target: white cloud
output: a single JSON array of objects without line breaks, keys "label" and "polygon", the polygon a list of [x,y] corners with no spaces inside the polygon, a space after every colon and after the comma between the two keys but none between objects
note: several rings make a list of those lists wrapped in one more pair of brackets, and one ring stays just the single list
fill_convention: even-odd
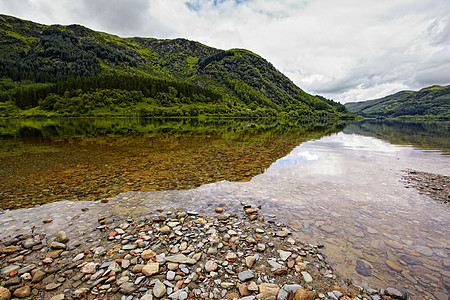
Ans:
[{"label": "white cloud", "polygon": [[223,49],[246,48],[264,57],[306,91],[344,102],[377,98],[402,89],[418,89],[433,84],[450,84],[450,2],[446,0],[375,0],[286,0],[282,1],[256,0],[96,0],[68,1],[35,0],[21,1],[0,0],[0,11],[37,22],[70,24],[79,23],[94,29],[108,32],[122,36],[139,36],[163,38],[183,37]]}]

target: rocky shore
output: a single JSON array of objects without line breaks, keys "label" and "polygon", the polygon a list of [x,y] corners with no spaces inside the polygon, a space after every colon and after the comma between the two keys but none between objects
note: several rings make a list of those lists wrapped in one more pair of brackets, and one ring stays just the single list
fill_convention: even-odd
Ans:
[{"label": "rocky shore", "polygon": [[[131,217],[115,218],[99,217],[97,226],[88,239],[78,236],[69,236],[64,231],[48,236],[32,232],[27,235],[20,235],[0,243],[0,262],[1,276],[0,299],[121,299],[125,300],[142,299],[307,299],[386,299],[395,298],[406,299],[407,294],[394,288],[382,290],[360,287],[336,274],[321,252],[321,245],[312,245],[292,238],[290,227],[276,222],[275,216],[262,216],[256,208],[242,203],[242,209],[228,211],[226,206],[218,206],[210,215],[182,209],[156,210],[144,217],[135,218]],[[53,220],[41,220],[45,223]]]},{"label": "rocky shore", "polygon": [[426,195],[436,201],[448,205],[450,202],[450,177],[448,176],[413,170],[405,170],[406,174],[401,178],[406,182],[407,186],[415,188],[421,193]]}]

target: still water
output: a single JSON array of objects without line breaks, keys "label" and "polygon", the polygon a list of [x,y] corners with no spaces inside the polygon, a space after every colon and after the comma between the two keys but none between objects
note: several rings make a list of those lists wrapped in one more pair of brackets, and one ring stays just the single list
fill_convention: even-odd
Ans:
[{"label": "still water", "polygon": [[[348,278],[354,279],[361,285],[371,285],[383,288],[390,286],[406,289],[414,299],[433,298],[436,292],[448,294],[450,286],[450,211],[448,206],[436,202],[412,188],[408,188],[402,178],[407,168],[450,176],[449,123],[419,123],[363,122],[345,127],[326,124],[271,124],[246,126],[245,122],[238,126],[228,124],[213,140],[196,140],[214,132],[210,128],[199,135],[193,135],[191,126],[188,140],[180,143],[182,149],[189,148],[189,140],[196,153],[225,152],[223,159],[229,158],[234,164],[223,164],[234,173],[240,173],[240,179],[234,180],[222,170],[220,160],[215,159],[211,183],[173,191],[156,191],[145,194],[146,184],[116,197],[100,210],[93,207],[80,218],[89,229],[89,219],[95,220],[98,214],[143,215],[152,207],[212,208],[220,203],[235,207],[244,202],[261,205],[261,212],[269,218],[273,215],[293,228],[295,237],[302,240],[325,245],[325,254],[336,270]],[[46,217],[57,219],[54,223],[57,228],[74,214],[69,212],[56,212],[58,203],[33,208],[8,211],[0,215],[0,224],[8,230],[0,236],[3,238],[12,232],[16,234]],[[215,156],[201,155],[180,165],[175,158],[187,154],[176,148],[174,156],[169,156],[173,167],[166,176],[170,177],[192,164],[198,167],[199,161],[210,160]],[[249,168],[241,168],[256,160],[263,169],[249,175]],[[65,202],[65,207],[72,207],[71,212],[92,202]],[[48,142],[54,151],[48,153],[60,153],[64,148]],[[169,145],[156,143],[158,147],[146,151],[164,152],[160,146]],[[30,160],[29,154],[22,153],[9,157],[23,157]],[[149,154],[141,149],[139,153],[151,161]],[[163,135],[173,144],[172,135]],[[276,151],[278,145],[284,145],[283,151]],[[239,156],[230,156],[239,150]],[[121,145],[111,146],[122,150]]]}]

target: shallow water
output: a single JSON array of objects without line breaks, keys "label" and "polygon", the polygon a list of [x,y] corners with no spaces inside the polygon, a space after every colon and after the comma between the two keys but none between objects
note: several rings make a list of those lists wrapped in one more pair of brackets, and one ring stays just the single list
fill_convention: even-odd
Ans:
[{"label": "shallow water", "polygon": [[[337,271],[363,285],[367,284],[383,288],[390,286],[407,289],[414,299],[431,298],[436,291],[448,294],[450,285],[450,211],[448,207],[434,201],[412,188],[407,188],[401,178],[406,168],[450,176],[449,156],[438,151],[420,150],[410,146],[394,145],[377,138],[364,136],[346,131],[303,143],[296,147],[287,155],[273,162],[264,173],[254,177],[248,182],[233,182],[223,181],[184,191],[165,191],[151,193],[133,192],[119,195],[106,204],[98,202],[58,202],[34,208],[8,211],[0,215],[0,224],[5,230],[0,237],[29,231],[34,224],[39,224],[36,229],[50,234],[61,228],[71,232],[89,231],[96,226],[98,215],[142,216],[154,211],[155,207],[180,207],[208,212],[220,203],[224,203],[227,209],[238,209],[241,201],[261,206],[261,213],[268,217],[275,214],[278,221],[288,223],[295,229],[294,235],[299,239],[325,245],[325,254]],[[42,220],[47,218],[55,220],[50,224],[43,225]],[[90,209],[82,212],[82,208]]]}]

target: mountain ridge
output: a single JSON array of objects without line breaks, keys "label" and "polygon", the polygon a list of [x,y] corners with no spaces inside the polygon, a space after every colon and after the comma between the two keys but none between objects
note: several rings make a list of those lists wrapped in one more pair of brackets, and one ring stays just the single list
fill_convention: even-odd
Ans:
[{"label": "mountain ridge", "polygon": [[390,95],[377,99],[355,102],[350,102],[345,104],[346,108],[354,113],[367,118],[427,118],[450,119],[450,85],[445,86],[434,85],[415,91],[400,91]]},{"label": "mountain ridge", "polygon": [[[12,115],[19,110],[27,110],[26,114],[63,115],[84,115],[106,115],[110,114],[143,115],[150,111],[149,116],[157,115],[162,111],[168,112],[172,109],[179,116],[205,115],[226,116],[275,116],[349,118],[353,117],[342,104],[317,96],[311,95],[302,90],[264,58],[248,50],[242,49],[221,50],[182,38],[165,40],[139,37],[123,38],[106,33],[95,31],[80,25],[44,25],[0,14],[0,62],[3,67],[0,71],[1,84],[0,97],[0,115]],[[102,78],[107,76],[135,77],[126,89],[107,88],[112,91],[109,96],[99,93],[106,88],[93,86],[88,90],[76,85],[76,90],[70,88],[72,83],[61,84],[84,78]],[[142,92],[135,103],[127,103],[125,95],[119,105],[111,106],[106,98],[116,99],[121,91]],[[39,105],[51,96],[54,101],[71,108],[66,110],[44,109]],[[151,93],[134,88],[142,78],[156,80]],[[17,95],[28,95],[29,101],[17,102]],[[57,84],[68,89],[55,91]],[[73,105],[84,101],[90,105]],[[208,97],[213,94],[221,97]],[[95,102],[100,97],[104,100]]]}]

